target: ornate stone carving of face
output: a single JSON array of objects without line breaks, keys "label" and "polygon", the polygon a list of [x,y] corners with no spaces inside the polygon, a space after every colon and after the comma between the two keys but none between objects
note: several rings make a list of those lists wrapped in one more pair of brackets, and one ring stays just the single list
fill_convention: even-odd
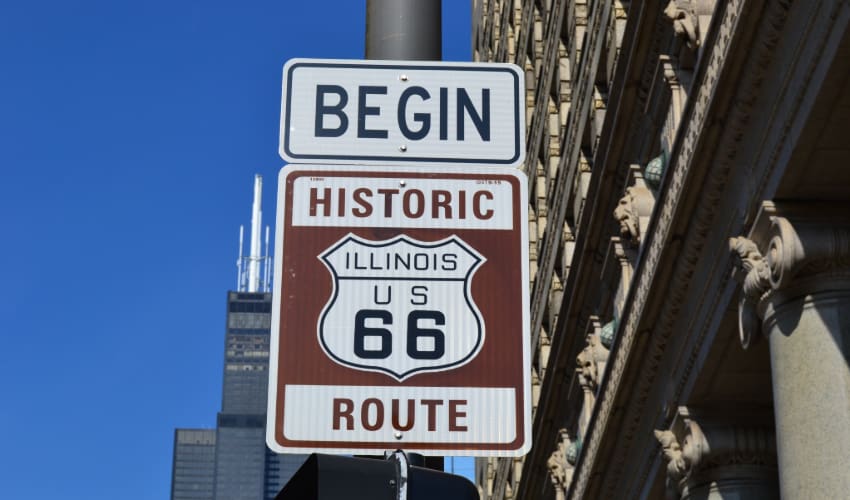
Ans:
[{"label": "ornate stone carving of face", "polygon": [[618,206],[614,209],[614,217],[620,224],[620,235],[626,240],[633,241],[637,241],[639,237],[639,223],[638,216],[634,209],[632,195],[629,188],[624,196],[620,199]]},{"label": "ornate stone carving of face", "polygon": [[556,481],[559,483],[563,482],[560,478],[565,475],[567,464],[565,455],[563,449],[560,447],[554,451],[547,461],[548,468],[553,478],[561,481]]},{"label": "ornate stone carving of face", "polygon": [[676,36],[682,38],[690,49],[694,49],[699,46],[698,25],[697,20],[690,2],[685,2],[677,0],[670,0],[663,12],[665,16],[673,25],[674,32]]},{"label": "ornate stone carving of face", "polygon": [[578,354],[576,359],[579,367],[580,374],[584,379],[592,384],[596,384],[596,365],[593,359],[592,353],[586,348]]}]

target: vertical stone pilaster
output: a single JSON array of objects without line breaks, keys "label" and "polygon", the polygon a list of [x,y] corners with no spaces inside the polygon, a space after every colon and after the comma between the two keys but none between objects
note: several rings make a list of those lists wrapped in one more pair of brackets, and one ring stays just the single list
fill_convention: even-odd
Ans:
[{"label": "vertical stone pilaster", "polygon": [[749,238],[732,238],[730,245],[739,262],[738,274],[743,284],[743,291],[739,306],[739,323],[742,342],[746,346],[764,336],[769,339],[781,493],[784,499],[825,498],[846,498],[850,489],[850,303],[850,207],[846,204],[805,204],[783,205],[764,202]]},{"label": "vertical stone pilaster", "polygon": [[[602,311],[608,311],[608,303],[614,318],[620,318],[623,311],[634,271],[633,263],[636,259],[636,252],[634,248],[623,243],[620,237],[615,236],[610,238],[603,264],[600,278],[605,287],[600,302]],[[605,345],[606,341],[603,337],[603,345],[610,349],[610,345]]]}]

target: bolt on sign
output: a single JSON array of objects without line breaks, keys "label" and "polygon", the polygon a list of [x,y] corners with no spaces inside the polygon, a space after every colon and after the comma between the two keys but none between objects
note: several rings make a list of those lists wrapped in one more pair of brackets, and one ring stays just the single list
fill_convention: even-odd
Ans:
[{"label": "bolt on sign", "polygon": [[521,165],[525,154],[524,74],[517,65],[498,63],[476,63],[292,59],[285,64],[283,76],[280,143],[279,152],[283,159],[291,163],[399,165],[406,164],[503,166],[514,167]]},{"label": "bolt on sign", "polygon": [[428,455],[520,456],[530,447],[530,359],[528,339],[528,254],[526,177],[518,170],[485,168],[368,166],[289,165],[281,170],[279,179],[267,442],[277,452],[328,451],[342,453],[366,453],[399,448]]}]

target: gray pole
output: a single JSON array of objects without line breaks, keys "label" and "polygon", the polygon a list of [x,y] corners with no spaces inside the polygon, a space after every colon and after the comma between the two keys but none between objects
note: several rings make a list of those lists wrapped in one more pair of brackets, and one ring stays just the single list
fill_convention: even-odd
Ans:
[{"label": "gray pole", "polygon": [[392,60],[425,60],[438,61],[442,59],[441,30],[441,0],[367,0],[365,54],[365,59]]},{"label": "gray pole", "polygon": [[[441,0],[367,0],[366,21],[365,58],[376,60],[415,60],[438,61],[442,60]],[[437,470],[443,470],[443,457],[425,457],[417,453],[408,453],[409,465],[423,466]]]}]

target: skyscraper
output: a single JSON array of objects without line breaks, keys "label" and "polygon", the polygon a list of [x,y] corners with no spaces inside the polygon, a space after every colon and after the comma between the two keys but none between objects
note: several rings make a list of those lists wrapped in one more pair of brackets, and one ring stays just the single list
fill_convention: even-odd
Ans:
[{"label": "skyscraper", "polygon": [[265,440],[271,313],[271,297],[269,282],[268,230],[266,230],[266,255],[260,253],[261,201],[262,178],[256,175],[249,256],[242,256],[242,231],[240,227],[240,256],[238,262],[237,290],[228,292],[227,299],[222,403],[215,429],[177,429],[175,433],[174,458],[172,476],[172,500],[193,499],[252,500],[272,499],[300,466],[305,457],[298,455],[277,455],[266,448]]},{"label": "skyscraper", "polygon": [[172,474],[171,499],[213,499],[214,477],[215,469],[216,433],[215,429],[177,429],[174,438],[174,460]]}]

